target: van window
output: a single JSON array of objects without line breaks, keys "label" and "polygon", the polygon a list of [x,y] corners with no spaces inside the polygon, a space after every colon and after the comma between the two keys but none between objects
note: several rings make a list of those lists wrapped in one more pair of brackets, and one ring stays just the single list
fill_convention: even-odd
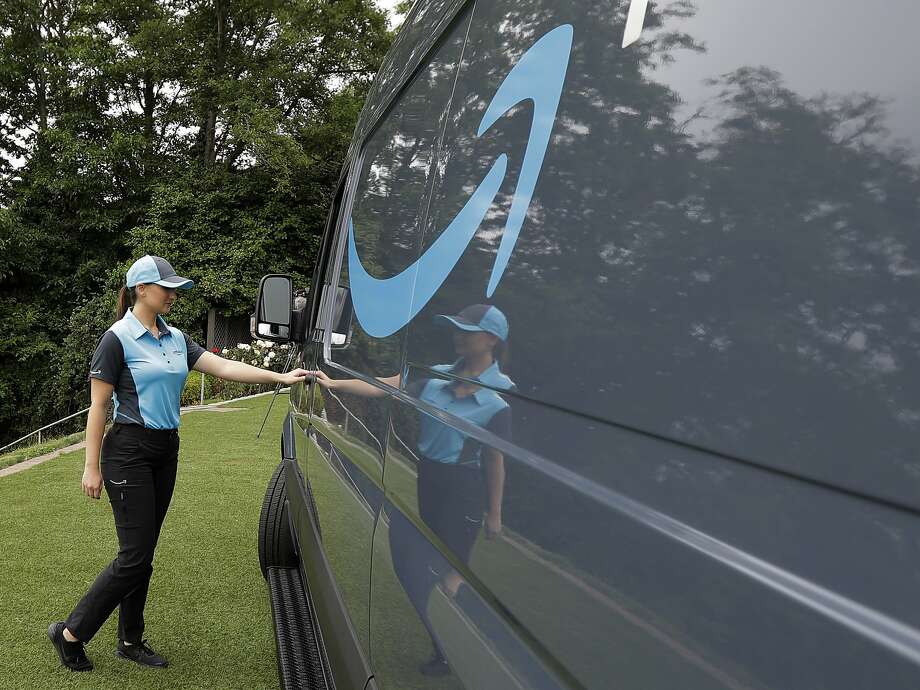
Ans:
[{"label": "van window", "polygon": [[[908,497],[920,490],[916,445],[920,424],[920,204],[920,102],[912,65],[920,4],[900,0],[886,9],[898,21],[879,23],[865,4],[822,0],[789,14],[790,3],[722,1],[650,7],[641,39],[625,50],[618,47],[624,26],[606,4],[553,5],[553,12],[529,12],[501,3],[477,4],[455,90],[424,232],[423,251],[434,245],[501,154],[508,158],[501,187],[478,230],[440,289],[412,321],[407,347],[408,363],[426,366],[453,360],[451,332],[438,317],[481,303],[498,305],[509,321],[505,372],[524,396],[655,435],[837,483]],[[524,97],[483,133],[479,126],[501,83],[541,37],[567,23],[573,30],[571,53],[551,136],[521,231],[494,294],[486,293],[534,124],[534,102]],[[532,80],[521,96],[540,93],[542,80]]]},{"label": "van window", "polygon": [[408,75],[413,66],[418,62],[439,32],[441,21],[437,19],[443,17],[450,6],[455,4],[457,0],[432,0],[425,2],[415,2],[405,19],[369,90],[361,120],[360,128],[367,117],[376,117],[378,110],[384,108],[390,95]]},{"label": "van window", "polygon": [[[339,285],[352,288],[352,301],[358,300],[350,279],[350,246],[361,270],[372,281],[381,281],[401,274],[408,285],[412,278],[404,273],[418,257],[421,219],[425,212],[433,165],[455,79],[456,67],[460,57],[469,16],[460,18],[427,63],[403,92],[364,145],[358,168],[358,181],[350,211],[342,220],[341,264]],[[379,310],[375,307],[356,312],[348,347],[332,351],[332,360],[355,371],[376,376],[387,376],[397,373],[400,364],[403,327],[385,333],[372,329],[368,333],[366,318]],[[407,310],[410,302],[380,304],[378,309]],[[363,294],[373,301],[379,290],[365,290]],[[356,310],[365,303],[358,301]]]}]

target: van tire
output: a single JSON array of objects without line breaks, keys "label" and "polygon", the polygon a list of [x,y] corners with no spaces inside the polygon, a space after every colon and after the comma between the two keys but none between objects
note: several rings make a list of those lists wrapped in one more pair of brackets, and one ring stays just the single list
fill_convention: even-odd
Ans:
[{"label": "van tire", "polygon": [[259,564],[263,577],[267,577],[267,569],[271,567],[293,567],[297,565],[297,558],[288,518],[288,510],[284,468],[285,462],[281,461],[276,468],[269,482],[262,505],[259,523],[258,548]]}]

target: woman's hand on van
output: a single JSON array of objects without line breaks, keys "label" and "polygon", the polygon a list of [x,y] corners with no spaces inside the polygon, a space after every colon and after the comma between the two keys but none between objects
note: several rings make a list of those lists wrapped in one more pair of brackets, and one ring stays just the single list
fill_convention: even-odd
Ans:
[{"label": "woman's hand on van", "polygon": [[298,368],[291,371],[281,374],[280,382],[285,385],[292,385],[303,382],[307,382],[310,377],[311,372],[302,368]]},{"label": "woman's hand on van", "polygon": [[320,370],[307,370],[306,372],[308,376],[313,378],[321,387],[328,389],[334,388],[337,381],[328,376]]},{"label": "woman's hand on van", "polygon": [[82,489],[84,494],[92,498],[99,499],[101,495],[103,478],[98,467],[93,468],[89,467],[85,467],[82,479]]}]

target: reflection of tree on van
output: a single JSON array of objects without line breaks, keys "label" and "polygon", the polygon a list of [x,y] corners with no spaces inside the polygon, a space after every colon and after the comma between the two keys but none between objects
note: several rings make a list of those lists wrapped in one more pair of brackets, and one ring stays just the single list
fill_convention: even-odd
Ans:
[{"label": "reflection of tree on van", "polygon": [[[504,459],[502,453],[473,440],[466,434],[426,414],[421,414],[417,441],[418,473],[417,493],[420,517],[459,560],[468,562],[481,524],[489,538],[501,533],[501,508],[504,483]],[[451,364],[436,364],[430,369],[482,382],[488,389],[463,380],[422,377],[409,382],[405,390],[415,398],[482,427],[509,441],[511,436],[511,412],[509,403],[493,389],[514,390],[514,382],[501,372],[497,358],[507,343],[508,325],[504,314],[495,306],[473,304],[454,316],[439,315],[438,319],[453,325],[454,346],[458,359]],[[415,538],[409,522],[395,518],[391,524],[390,540],[395,570],[400,581],[431,635],[435,650],[433,658],[421,668],[426,674],[447,672],[446,659],[427,619],[427,598],[437,581],[447,596],[454,597],[463,580],[443,559],[433,559],[430,545]],[[357,379],[333,380],[320,371],[310,371],[321,386],[356,395],[383,396],[385,391]],[[400,387],[401,375],[378,379],[395,387]]]}]

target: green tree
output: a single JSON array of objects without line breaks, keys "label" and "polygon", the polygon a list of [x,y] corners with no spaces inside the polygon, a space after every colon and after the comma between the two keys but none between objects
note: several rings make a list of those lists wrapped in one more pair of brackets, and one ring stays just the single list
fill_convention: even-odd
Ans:
[{"label": "green tree", "polygon": [[197,288],[182,300],[171,321],[201,338],[206,306],[247,314],[258,277],[266,271],[289,271],[306,287],[321,226],[365,93],[392,38],[384,13],[369,0],[207,0],[11,0],[0,5],[0,297],[0,358],[0,443],[77,409],[89,400],[84,372],[97,337],[113,319],[114,294],[131,262],[145,252],[163,255],[197,280]]}]

